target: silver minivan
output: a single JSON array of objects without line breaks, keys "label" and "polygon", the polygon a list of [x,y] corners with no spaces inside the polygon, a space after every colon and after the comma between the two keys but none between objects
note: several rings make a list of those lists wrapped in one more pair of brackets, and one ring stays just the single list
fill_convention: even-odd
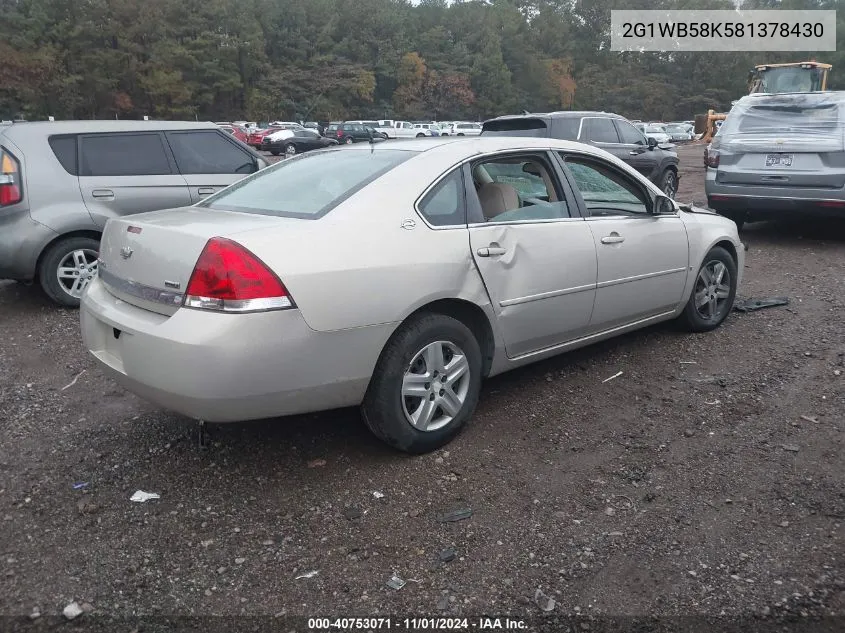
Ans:
[{"label": "silver minivan", "polygon": [[107,219],[153,210],[189,206],[267,165],[263,157],[212,123],[148,121],[67,121],[0,124],[0,277],[28,282],[37,280],[53,301],[66,306],[78,306],[82,291],[97,272],[99,240]]},{"label": "silver minivan", "polygon": [[845,212],[845,92],[813,92],[815,93],[755,94],[744,97],[735,104],[705,152],[706,177],[705,188],[709,206],[741,225],[746,221],[764,220],[791,213],[842,216]]}]

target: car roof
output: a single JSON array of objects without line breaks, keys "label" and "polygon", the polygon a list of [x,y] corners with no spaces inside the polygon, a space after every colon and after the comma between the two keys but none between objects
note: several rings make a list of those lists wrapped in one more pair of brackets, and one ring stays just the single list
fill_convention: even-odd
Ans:
[{"label": "car roof", "polygon": [[138,121],[128,120],[124,121],[98,120],[91,121],[79,120],[50,122],[26,122],[16,123],[2,128],[4,134],[10,138],[30,137],[34,135],[48,136],[58,134],[73,134],[131,132],[148,131],[170,131],[174,130],[219,129],[218,125],[212,122],[170,121]]},{"label": "car roof", "polygon": [[470,158],[475,155],[510,150],[523,150],[550,149],[562,151],[575,151],[605,158],[612,155],[597,147],[583,143],[544,137],[483,136],[465,137],[426,137],[418,139],[400,139],[378,143],[360,143],[343,147],[343,151],[386,151],[397,150],[418,152],[435,152],[458,162]]},{"label": "car roof", "polygon": [[528,113],[513,115],[504,115],[487,120],[489,121],[512,120],[538,118],[570,118],[593,117],[599,116],[603,117],[625,119],[622,116],[614,113],[599,111],[556,111],[552,112]]}]

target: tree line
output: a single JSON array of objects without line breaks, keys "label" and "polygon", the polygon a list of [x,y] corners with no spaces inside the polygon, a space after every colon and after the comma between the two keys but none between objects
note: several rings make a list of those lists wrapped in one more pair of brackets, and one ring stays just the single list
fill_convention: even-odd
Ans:
[{"label": "tree line", "polygon": [[[798,61],[813,56],[833,64],[832,88],[845,87],[845,24],[838,22],[838,51],[831,53],[618,53],[610,50],[610,9],[734,9],[730,0],[335,0],[0,0],[0,118],[137,118],[223,120],[390,118],[481,119],[505,113],[575,109],[604,110],[643,120],[688,119],[710,108],[723,111],[746,90],[747,71],[756,63]],[[743,8],[837,9],[845,0],[744,0]]]}]

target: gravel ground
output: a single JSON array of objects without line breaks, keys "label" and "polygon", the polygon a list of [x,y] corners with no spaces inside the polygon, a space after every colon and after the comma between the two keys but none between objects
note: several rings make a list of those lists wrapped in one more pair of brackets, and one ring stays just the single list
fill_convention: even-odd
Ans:
[{"label": "gravel ground", "polygon": [[[69,627],[82,628],[108,616],[133,619],[167,615],[285,616],[480,615],[526,617],[532,630],[565,630],[559,618],[579,617],[582,631],[601,616],[689,615],[808,620],[845,613],[843,430],[845,405],[845,224],[834,222],[748,225],[742,236],[749,245],[742,297],[789,296],[791,305],[732,317],[715,333],[691,336],[661,325],[497,377],[485,384],[477,413],[465,432],[445,450],[417,458],[391,452],[368,434],[354,409],[266,422],[213,426],[209,451],[198,450],[195,424],[137,399],[101,375],[82,350],[76,312],[53,308],[35,287],[0,281],[0,518],[0,613],[24,631],[34,610],[42,616],[31,624],[59,625],[63,608],[75,601],[85,611]],[[679,199],[704,201],[700,145],[680,149],[684,166]],[[141,504],[128,499],[137,490],[157,492],[162,498]],[[470,518],[442,523],[445,512],[470,509]],[[385,585],[394,573],[408,582],[399,590]]]}]

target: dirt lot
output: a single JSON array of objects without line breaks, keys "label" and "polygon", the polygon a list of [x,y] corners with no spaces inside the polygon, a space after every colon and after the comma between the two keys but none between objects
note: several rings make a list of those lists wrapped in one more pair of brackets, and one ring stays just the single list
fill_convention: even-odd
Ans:
[{"label": "dirt lot", "polygon": [[[577,616],[583,620],[606,615],[711,615],[812,619],[845,612],[845,463],[843,441],[845,426],[845,224],[834,222],[748,225],[742,236],[749,246],[741,297],[789,296],[792,305],[732,317],[715,333],[691,336],[662,325],[504,375],[486,383],[475,419],[449,449],[416,459],[394,453],[369,436],[355,410],[273,421],[212,427],[210,450],[198,450],[194,424],[139,400],[103,377],[82,351],[76,312],[53,308],[36,288],[0,281],[0,530],[0,613],[18,617],[23,631],[33,610],[43,615],[33,625],[52,623],[73,600],[91,610],[67,626],[81,629],[103,616],[214,615],[289,615],[479,615],[528,617],[531,629],[564,630],[555,618]],[[680,199],[704,202],[700,147],[684,148]],[[444,512],[471,507],[472,517],[452,524],[438,521]],[[137,490],[157,492],[162,498],[141,504],[128,499]],[[385,585],[394,572],[409,582],[399,591]],[[304,623],[278,630],[305,630]]]}]

